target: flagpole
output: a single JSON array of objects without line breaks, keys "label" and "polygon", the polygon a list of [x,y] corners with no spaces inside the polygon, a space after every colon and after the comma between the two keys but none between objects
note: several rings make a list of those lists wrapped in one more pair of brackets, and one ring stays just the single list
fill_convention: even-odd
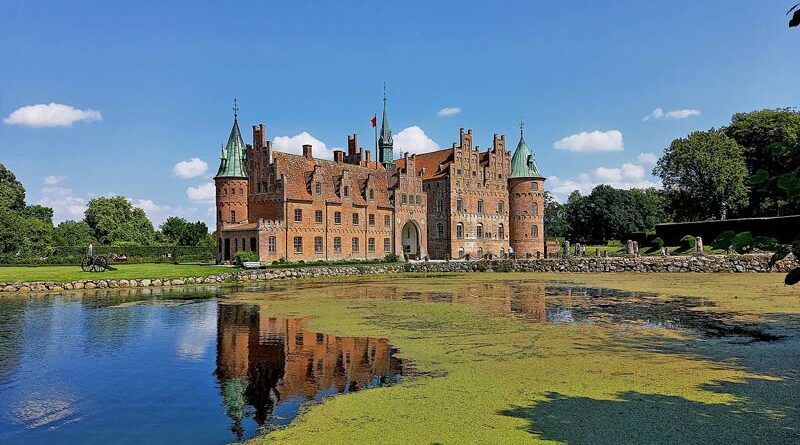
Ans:
[{"label": "flagpole", "polygon": [[373,127],[374,131],[374,140],[375,146],[374,151],[375,149],[376,169],[378,164],[378,163],[383,161],[379,159],[378,147],[377,126],[377,114],[374,115],[375,122],[375,126]]}]

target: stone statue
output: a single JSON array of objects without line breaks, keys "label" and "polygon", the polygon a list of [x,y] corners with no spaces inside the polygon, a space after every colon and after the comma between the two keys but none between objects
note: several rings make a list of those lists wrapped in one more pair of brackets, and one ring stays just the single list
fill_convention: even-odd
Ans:
[{"label": "stone statue", "polygon": [[574,254],[575,256],[579,256],[581,251],[581,245],[580,243],[576,243],[574,247]]},{"label": "stone statue", "polygon": [[733,255],[735,254],[735,250],[732,244],[731,246],[729,246],[727,251],[728,255]]},{"label": "stone statue", "polygon": [[627,254],[630,255],[635,255],[634,247],[634,243],[632,240],[628,240],[627,243]]},{"label": "stone statue", "polygon": [[587,256],[586,245],[582,245],[581,248],[581,256],[585,257]]},{"label": "stone statue", "polygon": [[695,254],[698,255],[702,255],[704,254],[704,250],[702,237],[696,237],[695,240]]},{"label": "stone statue", "polygon": [[634,253],[635,256],[639,256],[639,246],[638,241],[633,241]]},{"label": "stone statue", "polygon": [[600,257],[600,250],[598,249],[596,250],[595,251],[595,257]]},{"label": "stone statue", "polygon": [[564,251],[564,256],[567,257],[568,257],[570,252],[569,250],[570,248],[570,244],[568,240],[565,240],[563,245]]},{"label": "stone statue", "polygon": [[660,251],[661,256],[667,256],[666,252],[666,248],[661,246]]}]

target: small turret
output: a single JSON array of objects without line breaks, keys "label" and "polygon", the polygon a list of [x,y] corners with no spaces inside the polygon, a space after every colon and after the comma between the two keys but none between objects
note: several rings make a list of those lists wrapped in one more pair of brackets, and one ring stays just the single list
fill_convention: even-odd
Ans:
[{"label": "small turret", "polygon": [[237,252],[229,251],[230,247],[224,248],[220,237],[221,229],[225,224],[234,224],[248,222],[248,211],[249,183],[246,166],[246,147],[241,136],[238,124],[238,108],[234,101],[234,122],[226,146],[222,149],[219,169],[214,178],[216,195],[218,248],[220,255],[219,261],[229,261]]},{"label": "small turret", "polygon": [[545,179],[540,173],[533,154],[529,149],[524,139],[522,122],[520,128],[520,139],[512,158],[510,175],[508,180],[509,202],[509,214],[510,244],[517,258],[529,258],[544,255],[544,185]]}]

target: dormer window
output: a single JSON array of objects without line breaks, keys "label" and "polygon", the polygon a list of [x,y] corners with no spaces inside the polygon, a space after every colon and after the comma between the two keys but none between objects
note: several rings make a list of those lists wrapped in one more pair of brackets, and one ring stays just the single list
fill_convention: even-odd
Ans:
[{"label": "dormer window", "polygon": [[320,182],[316,182],[315,185],[315,194],[317,195],[321,195],[322,193],[322,185]]},{"label": "dormer window", "polygon": [[370,189],[369,192],[369,199],[374,201],[375,197],[374,189]]},{"label": "dormer window", "polygon": [[345,185],[343,188],[343,197],[349,197],[350,193],[350,191],[349,186]]}]

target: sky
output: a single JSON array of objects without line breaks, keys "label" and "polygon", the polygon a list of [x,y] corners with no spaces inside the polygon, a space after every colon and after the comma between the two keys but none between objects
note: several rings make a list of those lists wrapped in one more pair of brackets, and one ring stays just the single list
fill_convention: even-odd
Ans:
[{"label": "sky", "polygon": [[419,153],[449,146],[458,139],[459,127],[472,128],[476,146],[490,148],[493,133],[507,134],[508,149],[518,142],[520,118],[525,121],[525,138],[547,180],[546,187],[562,202],[575,188],[585,194],[602,182],[619,188],[660,186],[651,173],[654,163],[671,141],[691,132],[724,126],[735,112],[797,106],[800,101],[800,30],[787,28],[789,0],[586,1],[400,2],[363,1],[309,2],[236,1],[216,2],[142,1],[137,2],[0,0],[0,163],[13,170],[26,187],[28,203],[54,207],[56,221],[81,218],[87,202],[94,197],[121,194],[146,211],[156,225],[172,214],[213,224],[213,177],[232,124],[232,101],[237,97],[244,140],[251,143],[251,125],[264,123],[277,149],[299,152],[303,143],[312,143],[317,157],[330,157],[331,150],[345,146],[348,134],[357,133],[365,150],[374,146],[370,118],[381,112],[383,84],[388,84],[390,121],[396,149]]}]

